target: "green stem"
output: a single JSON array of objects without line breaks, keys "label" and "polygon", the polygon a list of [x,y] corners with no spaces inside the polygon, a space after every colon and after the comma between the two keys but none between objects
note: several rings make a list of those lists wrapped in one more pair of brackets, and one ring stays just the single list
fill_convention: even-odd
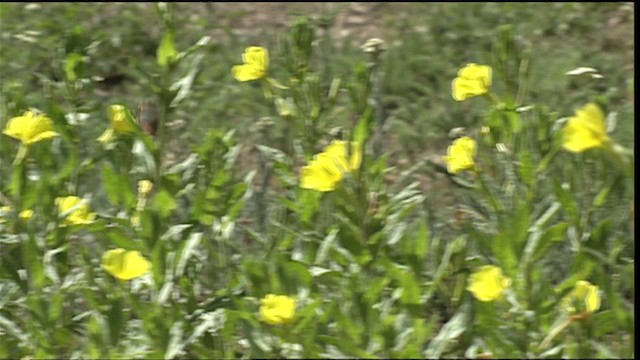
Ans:
[{"label": "green stem", "polygon": [[519,84],[515,102],[515,106],[516,108],[522,105],[528,84],[527,85],[528,78],[526,77],[529,65],[529,57],[521,60],[519,72]]},{"label": "green stem", "polygon": [[12,165],[15,166],[22,164],[24,159],[26,156],[28,152],[28,146],[23,143],[21,143],[13,163]]},{"label": "green stem", "polygon": [[474,173],[476,180],[479,184],[482,191],[483,191],[490,203],[496,213],[501,213],[504,209],[500,204],[495,198],[489,189],[487,185],[486,181],[482,176],[482,171],[475,166],[473,172]]},{"label": "green stem", "polygon": [[170,68],[168,67],[164,69],[162,76],[162,88],[160,98],[160,104],[158,124],[158,145],[157,152],[155,182],[160,185],[160,177],[161,175],[166,146],[166,127],[167,121],[170,111],[170,102],[171,102],[169,90]]},{"label": "green stem", "polygon": [[542,351],[547,348],[550,343],[556,336],[570,325],[573,323],[574,319],[570,317],[564,322],[559,326],[553,329],[552,330],[539,345],[538,348],[539,351]]},{"label": "green stem", "polygon": [[376,57],[371,71],[372,93],[373,107],[374,105],[376,124],[376,133],[374,145],[374,157],[378,158],[383,154],[384,136],[384,122],[385,124],[384,110],[382,104],[382,77],[380,76],[379,63],[379,58]]},{"label": "green stem", "polygon": [[493,106],[497,106],[501,102],[499,98],[493,93],[489,91],[489,92],[486,93],[485,96]]}]

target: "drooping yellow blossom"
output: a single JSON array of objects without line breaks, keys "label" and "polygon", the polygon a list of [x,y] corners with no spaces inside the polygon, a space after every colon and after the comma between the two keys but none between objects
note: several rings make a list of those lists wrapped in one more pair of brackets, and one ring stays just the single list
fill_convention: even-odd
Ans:
[{"label": "drooping yellow blossom", "polygon": [[495,300],[501,297],[504,290],[510,286],[511,280],[503,275],[502,271],[499,267],[491,265],[485,265],[473,271],[469,279],[467,290],[471,292],[476,299],[486,302]]},{"label": "drooping yellow blossom", "polygon": [[131,122],[127,118],[127,112],[126,108],[122,105],[117,104],[109,106],[107,112],[110,124],[110,127],[104,131],[102,135],[96,140],[104,144],[112,142],[116,135],[130,133],[134,131],[134,127]]},{"label": "drooping yellow blossom", "polygon": [[563,131],[563,147],[567,150],[573,152],[581,152],[593,148],[602,146],[611,140],[606,133],[605,120],[605,116],[601,108],[592,102],[582,108],[577,110],[575,115],[569,119]]},{"label": "drooping yellow blossom", "polygon": [[126,108],[122,105],[115,104],[117,105],[111,105],[108,109],[108,117],[110,121],[111,126],[116,133],[121,134],[133,132],[134,128],[132,124],[127,120]]},{"label": "drooping yellow blossom", "polygon": [[141,255],[141,253],[137,251],[130,251],[120,248],[107,251],[102,258],[102,268],[108,273],[121,280],[130,280],[142,276],[149,271],[151,267],[151,263]]},{"label": "drooping yellow blossom", "polygon": [[574,289],[561,301],[569,313],[574,313],[584,311],[591,313],[597,311],[600,307],[600,298],[598,286],[590,284],[588,281],[581,280],[576,283]]},{"label": "drooping yellow blossom", "polygon": [[2,134],[4,134],[19,140],[25,145],[28,145],[43,140],[49,139],[59,135],[53,128],[53,121],[45,115],[41,114],[36,114],[31,111],[27,111],[21,116],[15,117],[9,120]]},{"label": "drooping yellow blossom", "polygon": [[28,220],[31,219],[34,213],[34,211],[29,209],[25,210],[24,210],[19,213],[19,218],[24,220]]},{"label": "drooping yellow blossom", "polygon": [[56,202],[60,214],[64,214],[68,212],[62,225],[67,225],[90,224],[95,220],[96,214],[90,211],[89,204],[79,197],[75,196],[66,196],[68,197],[57,198]]},{"label": "drooping yellow blossom", "polygon": [[246,48],[242,56],[243,62],[245,64],[232,66],[232,72],[236,80],[244,82],[247,81],[259,79],[265,77],[267,72],[269,59],[267,50],[262,47],[253,46]]},{"label": "drooping yellow blossom", "polygon": [[453,143],[447,150],[447,155],[443,157],[443,159],[447,165],[448,172],[452,174],[456,174],[464,170],[472,169],[475,164],[474,159],[476,152],[476,141],[467,136],[456,139]]},{"label": "drooping yellow blossom", "polygon": [[296,303],[295,298],[284,295],[280,295],[268,294],[265,298],[261,299],[260,313],[263,320],[268,323],[273,325],[286,324],[293,321],[295,314]]},{"label": "drooping yellow blossom", "polygon": [[478,65],[474,63],[468,64],[458,72],[458,77],[455,78],[452,83],[452,96],[457,101],[462,101],[474,96],[486,94],[491,86],[491,79],[492,71],[491,67],[484,65]]},{"label": "drooping yellow blossom", "polygon": [[308,165],[301,169],[301,175],[300,186],[303,188],[326,192],[327,191],[333,191],[338,183],[342,180],[344,174],[355,170],[359,168],[362,156],[362,152],[358,143],[352,142],[349,155],[348,152],[347,142],[343,141],[334,140],[322,153],[315,155]]},{"label": "drooping yellow blossom", "polygon": [[143,196],[148,196],[151,191],[153,188],[153,183],[149,180],[141,180],[139,181],[138,182],[138,193]]}]

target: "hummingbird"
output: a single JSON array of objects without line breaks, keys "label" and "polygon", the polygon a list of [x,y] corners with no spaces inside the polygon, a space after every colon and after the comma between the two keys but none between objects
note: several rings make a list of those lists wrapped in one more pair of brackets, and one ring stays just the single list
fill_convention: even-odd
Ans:
[{"label": "hummingbird", "polygon": [[155,136],[157,131],[159,119],[159,115],[157,107],[154,101],[146,100],[138,105],[138,114],[137,118],[139,124],[142,128],[148,135]]}]

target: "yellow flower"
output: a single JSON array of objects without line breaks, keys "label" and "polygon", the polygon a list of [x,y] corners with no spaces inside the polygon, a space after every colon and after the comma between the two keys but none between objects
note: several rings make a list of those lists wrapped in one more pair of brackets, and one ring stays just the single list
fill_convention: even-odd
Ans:
[{"label": "yellow flower", "polygon": [[151,263],[146,259],[137,251],[130,251],[120,248],[107,251],[102,258],[102,268],[108,273],[121,280],[130,280],[141,276],[148,272],[151,267]]},{"label": "yellow flower", "polygon": [[290,323],[294,319],[296,303],[294,298],[284,295],[280,295],[268,294],[265,298],[261,299],[260,313],[264,321],[273,325]]},{"label": "yellow flower", "polygon": [[134,131],[134,127],[131,122],[127,118],[127,112],[126,108],[122,105],[117,104],[109,106],[107,112],[110,123],[110,127],[103,132],[103,133],[97,140],[102,143],[105,144],[112,142],[117,134],[123,134],[130,133]]},{"label": "yellow flower", "polygon": [[9,120],[3,133],[19,140],[25,145],[31,144],[43,140],[52,138],[59,135],[57,132],[53,131],[53,121],[46,116],[41,114],[37,115],[30,111],[26,111],[22,116],[15,117]]},{"label": "yellow flower", "polygon": [[265,48],[254,46],[246,48],[246,49],[242,56],[244,64],[232,66],[232,72],[236,80],[241,81],[247,81],[259,79],[265,77],[268,66],[268,53]]},{"label": "yellow flower", "polygon": [[605,123],[605,116],[600,107],[595,104],[591,103],[576,111],[576,115],[568,120],[563,132],[563,147],[567,150],[573,152],[581,152],[593,148],[601,146],[610,140],[606,132]]},{"label": "yellow flower", "polygon": [[361,150],[359,144],[355,143],[351,143],[350,155],[347,159],[347,142],[334,140],[322,153],[316,155],[312,161],[306,166],[302,168],[300,186],[303,188],[326,192],[334,190],[338,182],[341,181],[345,173],[350,172],[359,168],[362,156]]},{"label": "yellow flower", "polygon": [[470,276],[467,290],[471,292],[475,298],[481,301],[492,301],[500,298],[504,290],[510,286],[511,280],[503,275],[501,268],[491,265],[485,265],[475,270]]},{"label": "yellow flower", "polygon": [[573,313],[580,311],[585,311],[591,313],[597,311],[600,307],[600,297],[597,285],[593,285],[587,281],[582,280],[577,282],[574,288],[562,301],[568,312]]},{"label": "yellow flower", "polygon": [[33,210],[27,209],[28,210],[24,210],[19,213],[19,218],[25,220],[26,220],[30,219],[33,215],[34,214]]},{"label": "yellow flower", "polygon": [[458,72],[458,77],[455,78],[452,83],[452,96],[457,101],[462,101],[471,97],[487,93],[491,85],[491,67],[484,65],[479,65],[472,63],[468,64]]},{"label": "yellow flower", "polygon": [[62,225],[90,224],[95,220],[96,214],[91,212],[87,203],[82,199],[76,196],[67,196],[69,197],[57,198],[56,201],[60,214],[68,213]]},{"label": "yellow flower", "polygon": [[151,191],[153,188],[153,184],[151,181],[147,180],[142,180],[138,181],[138,193],[143,196],[147,196]]},{"label": "yellow flower", "polygon": [[108,109],[108,117],[110,121],[111,126],[115,133],[121,134],[133,132],[134,128],[132,124],[127,120],[127,116],[126,109],[123,105],[119,105],[111,105]]},{"label": "yellow flower", "polygon": [[471,169],[475,166],[474,158],[476,151],[476,140],[466,136],[456,139],[453,143],[447,150],[447,155],[442,158],[447,164],[448,173],[455,174],[465,170]]}]

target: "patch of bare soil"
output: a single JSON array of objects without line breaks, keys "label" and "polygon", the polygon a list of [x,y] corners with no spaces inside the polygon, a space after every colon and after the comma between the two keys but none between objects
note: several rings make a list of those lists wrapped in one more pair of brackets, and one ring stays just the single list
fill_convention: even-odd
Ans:
[{"label": "patch of bare soil", "polygon": [[410,3],[362,3],[356,2],[334,3],[330,2],[320,3],[302,3],[298,2],[282,3],[264,3],[258,2],[236,3],[227,3],[223,2],[202,4],[215,18],[217,29],[213,30],[213,35],[219,35],[223,29],[229,29],[238,35],[254,38],[267,31],[274,30],[284,30],[298,17],[304,15],[317,20],[323,18],[332,20],[328,28],[334,38],[339,39],[350,36],[363,41],[372,37],[384,38],[385,32],[385,20],[392,16],[400,16],[410,13]]}]

